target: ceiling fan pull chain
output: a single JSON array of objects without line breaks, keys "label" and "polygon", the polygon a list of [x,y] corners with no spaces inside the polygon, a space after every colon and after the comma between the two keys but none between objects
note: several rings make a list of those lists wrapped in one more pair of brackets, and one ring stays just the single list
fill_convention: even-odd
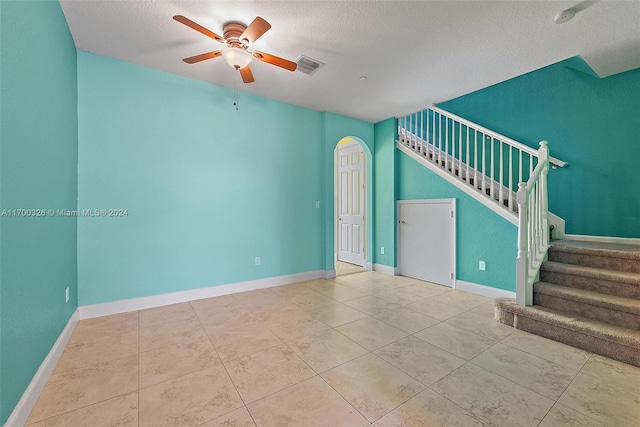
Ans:
[{"label": "ceiling fan pull chain", "polygon": [[234,101],[233,105],[234,105],[236,111],[238,111],[238,103],[237,105],[238,97],[237,79],[237,75],[234,75]]}]

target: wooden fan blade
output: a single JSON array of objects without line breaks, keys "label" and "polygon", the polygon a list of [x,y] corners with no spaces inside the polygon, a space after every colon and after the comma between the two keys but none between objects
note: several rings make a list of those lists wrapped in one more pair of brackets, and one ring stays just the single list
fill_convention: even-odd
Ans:
[{"label": "wooden fan blade", "polygon": [[224,39],[220,36],[204,27],[200,25],[181,15],[175,15],[173,19],[211,38],[221,43],[224,43]]},{"label": "wooden fan blade", "polygon": [[251,43],[255,42],[259,38],[267,31],[271,28],[271,25],[265,20],[261,17],[257,16],[249,26],[245,30],[240,37],[240,40],[247,39]]},{"label": "wooden fan blade", "polygon": [[273,55],[258,51],[254,51],[253,54],[254,58],[267,63],[283,68],[289,71],[295,71],[297,67],[296,63]]},{"label": "wooden fan blade", "polygon": [[198,55],[186,58],[183,59],[183,61],[189,64],[193,64],[199,62],[209,59],[216,58],[222,55],[222,51],[218,50],[219,51],[216,51],[205,53]]},{"label": "wooden fan blade", "polygon": [[239,69],[242,79],[244,83],[251,83],[255,81],[251,70],[249,65],[246,66],[246,67]]}]

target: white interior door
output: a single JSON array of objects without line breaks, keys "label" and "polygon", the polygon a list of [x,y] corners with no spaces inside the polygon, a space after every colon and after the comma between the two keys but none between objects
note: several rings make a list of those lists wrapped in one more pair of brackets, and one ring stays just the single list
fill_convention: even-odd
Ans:
[{"label": "white interior door", "polygon": [[358,265],[364,267],[364,224],[365,220],[364,191],[364,166],[365,158],[363,149],[356,143],[337,146],[337,225],[338,231],[337,236],[338,260]]},{"label": "white interior door", "polygon": [[439,200],[399,201],[398,206],[398,264],[401,275],[453,287],[455,278],[455,199]]}]

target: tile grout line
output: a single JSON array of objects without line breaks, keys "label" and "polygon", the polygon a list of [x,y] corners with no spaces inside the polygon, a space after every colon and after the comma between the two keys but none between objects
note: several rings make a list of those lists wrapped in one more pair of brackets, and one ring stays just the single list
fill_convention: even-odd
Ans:
[{"label": "tile grout line", "polygon": [[[427,388],[432,391],[447,401],[464,411],[471,416],[490,426],[492,425],[492,422],[483,418],[482,417],[471,412],[461,406],[440,393],[436,390],[431,387],[437,383],[437,381]],[[463,367],[466,363],[465,364],[456,369],[438,381],[440,381],[448,376],[457,370]]]},{"label": "tile grout line", "polygon": [[[138,415],[139,417],[140,406],[139,408],[140,394],[140,356],[142,352],[140,348],[140,310],[134,311],[137,315],[137,323],[138,329],[137,333],[138,337],[138,349],[137,353],[138,359],[138,366],[137,368],[138,376],[137,380],[138,384],[137,390],[138,394]],[[106,399],[86,405],[81,408],[77,408],[71,411],[73,411],[79,409],[97,404],[123,395],[128,394],[129,393],[127,393],[120,395],[111,397],[107,399]],[[204,329],[204,327],[200,318],[200,317],[195,309],[189,300],[189,304],[195,315],[198,322],[200,326]],[[152,349],[147,350],[146,352],[154,351],[157,350],[169,347],[171,347],[171,345],[167,345],[167,346],[160,347]],[[232,359],[226,362],[239,359],[239,358],[248,356],[252,354],[255,354],[261,351],[265,351],[264,349],[253,353],[252,353],[248,355],[240,356],[237,358]],[[205,330],[205,335],[206,335],[213,348],[217,355],[217,350],[215,350],[215,345],[214,347],[212,342],[211,344],[211,339],[209,335]],[[288,345],[286,342],[276,335],[277,338],[281,340],[281,344],[277,344],[279,345],[284,344],[292,351],[293,351]],[[368,352],[367,354],[371,353],[375,355],[373,352],[378,350],[385,346],[383,346],[372,351],[371,351],[365,348]],[[145,388],[151,387],[165,382],[170,380],[172,379],[167,379],[169,380],[162,381],[158,383],[151,385]],[[173,379],[181,378],[187,375],[192,374],[197,371],[195,371],[184,375],[174,378]],[[407,337],[404,337],[384,345],[389,345]],[[364,314],[368,317],[375,319],[372,315],[362,312]],[[352,341],[351,338],[348,337],[343,334],[339,331],[335,330],[339,333],[344,336],[348,339]],[[226,365],[225,367],[223,360],[218,356],[220,360],[226,371]],[[125,356],[114,359],[109,359],[112,360],[116,360],[124,358],[130,356]],[[337,329],[329,325],[327,325],[328,329],[335,329],[333,330]],[[259,323],[264,324],[264,326],[268,328],[268,327],[265,323],[267,322],[261,322]],[[321,295],[321,294],[312,290],[311,291],[317,294]],[[358,309],[348,306],[346,306],[355,309],[356,311],[360,311]],[[277,346],[275,345],[273,346],[268,348],[267,350]],[[315,369],[314,371],[310,366],[309,368],[315,373]],[[299,357],[294,351],[293,353],[299,358]],[[302,309],[301,310],[306,312],[306,310]],[[345,324],[352,323],[354,322],[349,322]],[[405,334],[407,332],[401,331]],[[411,334],[406,335],[410,337]],[[369,296],[374,296],[375,298],[375,295],[371,295]],[[418,380],[414,378],[415,380],[419,382]],[[64,413],[72,412],[68,411]],[[98,362],[101,363],[106,363],[104,362]],[[378,356],[376,354],[376,357],[380,357]],[[355,357],[354,359],[350,359],[352,360],[356,359]],[[233,381],[231,379],[232,383],[233,385]],[[192,320],[190,319],[185,319],[188,320]],[[359,319],[357,320],[361,320],[363,319]],[[361,344],[355,343],[359,345]],[[302,360],[305,364],[304,360]],[[236,386],[236,390],[237,392],[237,388]],[[58,415],[62,415],[64,414],[60,414]],[[271,289],[267,289],[270,290],[271,292]],[[393,327],[392,325],[389,326]],[[412,378],[414,377],[409,376]],[[344,325],[339,325],[342,326]],[[363,356],[358,356],[361,357]],[[349,362],[344,362],[347,363]],[[90,366],[92,365],[87,365]],[[228,375],[228,370],[227,373]],[[235,388],[235,383],[234,386]],[[244,404],[244,399],[243,402]],[[139,424],[139,419],[138,422]]]},{"label": "tile grout line", "polygon": [[[369,426],[370,425],[374,424],[356,408],[337,390],[321,375],[319,373],[318,375],[322,380],[325,384],[326,384],[337,394],[342,398],[344,402],[355,411],[362,416],[362,418],[368,422],[369,422]],[[330,370],[336,368],[334,367],[324,372],[328,372]],[[362,357],[366,355],[371,353],[369,352],[362,356],[359,357]],[[356,359],[351,359],[354,360]]]},{"label": "tile grout line", "polygon": [[[578,413],[588,418],[597,422],[601,422],[594,418],[589,414],[586,414],[579,410],[563,404],[559,403],[560,398],[562,397],[575,380],[582,372],[584,368],[595,354],[594,353],[590,353],[586,361],[583,363],[578,372],[567,386],[563,391],[554,404],[554,405],[559,404],[577,412]],[[587,373],[583,375],[589,376]]]},{"label": "tile grout line", "polygon": [[[463,365],[463,366],[468,363],[473,365],[499,377],[516,385],[534,393],[543,398],[553,402],[555,405],[555,400],[543,395],[539,392],[535,391],[528,387],[518,383],[517,382],[502,375],[473,362],[473,359]],[[482,352],[481,354],[489,350],[499,343],[497,342],[488,349]]]},{"label": "tile grout line", "polygon": [[[328,330],[332,329],[339,333],[346,338],[359,346],[363,348],[367,351],[367,353],[344,362],[320,373],[317,372],[312,368],[302,359],[300,357],[294,350],[289,347],[288,343],[281,338],[276,335],[277,338],[281,341],[279,344],[271,346],[265,349],[259,350],[255,352],[248,354],[236,357],[236,358],[224,361],[220,358],[221,362],[225,368],[226,369],[228,375],[228,371],[226,367],[225,363],[237,360],[241,358],[250,356],[270,349],[279,346],[283,344],[285,345],[299,358],[317,375],[321,375],[320,374],[336,368],[352,361],[356,359],[364,356],[368,354],[372,354],[388,364],[404,373],[416,381],[417,381],[421,384],[425,385],[426,389],[427,388],[431,387],[423,383],[418,379],[414,377],[400,368],[392,364],[381,358],[376,354],[374,352],[379,350],[385,347],[410,336],[413,336],[415,334],[409,334],[406,336],[393,341],[386,344],[373,350],[370,350],[365,348],[361,345],[339,331],[338,332],[337,327],[333,327],[329,325],[327,325],[328,327],[327,331]],[[192,306],[192,308],[196,315],[197,319],[202,327],[204,328],[204,327],[200,318],[200,317],[197,312]],[[215,347],[211,341],[211,337],[205,331],[205,335],[206,334],[209,341],[216,352]],[[265,323],[267,322],[260,322],[260,324],[262,324],[266,327],[271,331],[271,330]],[[448,352],[447,350],[441,349],[441,350],[453,355],[453,356],[460,357]],[[180,378],[182,377],[194,373],[193,372],[186,374],[176,378]],[[347,324],[356,322],[359,320],[364,320],[362,319],[358,319],[358,320],[351,322],[345,323]],[[153,385],[155,385],[160,384],[170,380],[166,380],[159,383]],[[265,397],[271,396],[271,395],[276,393],[279,391],[275,391],[277,392],[272,393]],[[300,338],[304,338],[304,337],[313,335],[314,334],[310,334],[302,337]],[[433,345],[438,348],[440,348],[431,343],[427,342],[428,344]],[[373,316],[369,315],[366,316],[375,319]],[[462,360],[465,360],[465,365],[468,361],[464,359]],[[441,321],[438,323],[442,323],[445,321]],[[401,330],[400,330],[401,332],[405,333],[407,333]],[[234,385],[235,388],[235,383],[231,380]],[[428,329],[429,327],[422,329]],[[419,339],[421,339],[418,337],[414,337]],[[153,350],[148,350],[150,351],[154,351],[155,349]],[[299,382],[295,384],[293,385],[299,384]],[[289,388],[288,386],[284,389]],[[260,400],[264,398],[264,397],[260,399],[257,400]],[[344,325],[342,325],[338,326],[339,327]],[[244,404],[244,400],[241,398],[243,401]],[[393,325],[389,326],[393,327]],[[161,348],[165,348],[167,347],[163,347]],[[237,388],[236,386],[236,390],[237,392]],[[247,406],[245,403],[245,407]],[[474,308],[470,309],[471,310]],[[362,313],[365,314],[367,313]],[[434,326],[436,325],[431,325]],[[472,333],[474,332],[469,332]],[[278,390],[281,391],[283,390]]]},{"label": "tile grout line", "polygon": [[[402,402],[373,422],[376,422],[428,389],[434,392],[457,407],[458,407],[476,419],[483,420],[483,418],[471,413],[454,402],[434,390],[433,386],[469,364],[491,373],[507,381],[523,388],[553,402],[551,406],[540,420],[537,425],[541,424],[575,380],[579,376],[592,358],[593,354],[590,353],[580,368],[568,384],[556,399],[551,399],[531,389],[482,366],[473,361],[479,356],[496,347],[497,344],[501,344],[542,360],[559,366],[563,368],[566,367],[544,357],[529,352],[503,342],[511,336],[517,329],[514,328],[509,334],[497,340],[485,336],[461,327],[448,323],[449,320],[466,313],[473,312],[485,316],[481,311],[474,311],[481,307],[484,303],[471,307],[444,320],[434,319],[439,321],[434,324],[413,333],[409,333],[381,319],[376,318],[377,315],[402,308],[405,308],[418,314],[430,317],[429,315],[407,307],[408,305],[443,295],[444,293],[434,295],[415,301],[405,304],[401,304],[396,308],[382,311],[372,315],[362,312],[358,309],[345,303],[352,300],[339,301],[313,289],[307,288],[309,295],[317,295],[325,297],[356,311],[363,313],[367,317],[359,319],[336,326],[329,325],[312,315],[309,311],[291,303],[288,298],[281,295],[268,288],[267,290],[285,302],[293,305],[305,313],[309,314],[315,320],[327,326],[326,331],[335,331],[360,347],[365,349],[366,353],[325,370],[321,372],[317,372],[299,355],[291,348],[290,344],[301,339],[312,336],[317,333],[303,334],[300,338],[286,341],[276,334],[273,331],[263,320],[258,323],[268,329],[281,343],[249,354],[236,357],[227,361],[222,360],[213,344],[211,336],[207,333],[200,317],[194,307],[190,304],[191,308],[195,314],[198,324],[204,331],[208,341],[211,345],[241,401],[245,409],[249,414],[253,422],[257,425],[245,402],[232,379],[226,366],[226,363],[230,362],[262,352],[266,351],[278,346],[283,345],[290,351],[315,374],[310,377],[295,383],[280,390],[278,390],[251,403],[257,402],[285,390],[318,376],[348,404],[352,408],[364,418],[370,425],[374,425],[365,417],[322,377],[323,374],[353,361],[357,359],[371,354],[382,361],[423,385],[425,388]],[[423,383],[412,375],[404,371],[403,369],[384,359],[375,353],[386,347],[405,339],[408,337],[413,337],[425,342],[447,353],[464,360],[463,364],[429,385]],[[474,356],[469,361],[415,335],[440,324],[445,323],[450,326],[493,342],[489,347]],[[366,319],[374,319],[388,325],[393,328],[397,329],[407,335],[392,341],[382,346],[372,350],[365,348],[357,342],[340,332],[337,328]],[[137,325],[138,329],[137,333],[138,341],[137,356],[138,362],[137,371],[138,425],[140,425],[140,415],[141,353],[141,326],[140,310],[137,310]],[[113,396],[106,399],[47,418],[46,419],[55,418],[74,411],[88,407],[129,394],[128,392],[117,396]],[[414,284],[409,283],[402,286],[397,286],[394,290],[391,286],[384,292],[402,291],[402,288]],[[363,298],[369,296],[382,299],[391,304],[395,304],[393,302],[380,298],[377,294],[369,293],[361,297],[355,299]],[[244,308],[250,310],[250,304],[242,303],[237,298],[233,298]],[[335,283],[363,293],[360,289],[354,288],[342,283],[333,281]],[[103,362],[97,362],[100,364],[115,360],[122,359],[131,356],[123,356]],[[440,304],[458,309],[455,305],[450,305],[444,302],[434,301]],[[322,306],[312,309],[315,311],[320,311],[329,306]],[[170,345],[148,350],[146,351],[154,351],[172,346]],[[223,416],[238,409],[237,408],[213,418],[215,419]],[[277,310],[277,306],[272,307],[266,307],[267,311]],[[592,420],[592,417],[579,411],[576,411]],[[178,378],[198,372],[196,371],[182,375]],[[153,385],[161,384],[169,379]],[[318,335],[324,331],[318,331]],[[232,297],[238,294],[231,294]],[[330,279],[326,282],[332,282]]]},{"label": "tile grout line", "polygon": [[[566,366],[558,364],[558,363],[543,357],[502,342],[508,338],[519,329],[514,328],[513,332],[500,340],[490,347],[467,362],[474,364],[480,368],[487,369],[471,361],[495,346],[495,345],[500,344],[504,345],[527,354],[529,355],[554,364],[563,368],[567,368]],[[539,426],[556,404],[558,404],[560,399],[581,372],[593,355],[593,353],[587,352],[589,354],[586,360],[582,364],[580,368],[567,385],[556,399],[551,399],[546,396],[542,396],[550,400],[553,400],[553,404],[542,418],[538,424]],[[516,382],[488,369],[487,370],[507,380],[515,383]],[[516,383],[517,384],[535,393],[540,394],[523,385]],[[576,411],[592,419],[593,418],[579,411]],[[552,340],[549,340],[559,344],[566,345]]]},{"label": "tile grout line", "polygon": [[[498,341],[500,343],[504,345],[523,352],[528,354],[556,364],[563,367],[567,367],[569,366],[562,365],[554,361],[540,355],[532,353],[528,351],[514,346],[508,343],[502,342],[510,337],[518,331],[527,333],[529,332],[524,331],[514,328],[514,330],[512,333]],[[540,338],[550,341],[552,343],[561,345],[569,347],[588,353],[588,357],[582,364],[578,372],[579,374],[582,369],[590,359],[593,353],[580,349],[576,347],[572,347],[566,344],[533,334],[530,334]]]},{"label": "tile grout line", "polygon": [[[283,344],[303,363],[315,374],[311,376],[288,386],[264,396],[249,403],[252,404],[271,396],[282,391],[286,390],[303,382],[311,379],[319,375],[302,359],[287,345],[284,341]],[[255,424],[257,425],[253,416],[249,410],[248,406],[245,402],[245,406]],[[225,368],[226,370],[226,365]],[[244,398],[243,401],[244,403]]]},{"label": "tile grout line", "polygon": [[452,375],[457,371],[461,369],[469,363],[470,363],[468,360],[466,363],[455,369],[445,376],[428,387],[430,389],[437,394],[448,401],[459,407],[468,413],[484,422],[489,425],[493,425],[492,421],[486,419],[467,410],[442,394],[437,391],[437,390],[433,388],[434,385]]},{"label": "tile grout line", "polygon": [[[245,402],[242,396],[239,392],[229,373],[227,368],[222,360],[209,335],[206,331],[203,324],[201,319],[194,307],[190,304],[191,307],[194,312],[195,313],[201,328],[205,331],[205,335],[207,339],[211,345],[213,350],[220,361],[220,365],[222,366],[226,373],[229,380],[233,386],[245,409],[252,419],[253,423],[257,425],[253,417],[249,411]],[[204,421],[202,424],[206,423],[228,414],[240,408],[236,408],[215,417],[210,420]]]}]

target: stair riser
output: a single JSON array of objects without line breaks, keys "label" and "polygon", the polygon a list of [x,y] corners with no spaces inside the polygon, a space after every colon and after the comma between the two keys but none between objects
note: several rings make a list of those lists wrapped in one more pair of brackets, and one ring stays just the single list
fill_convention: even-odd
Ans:
[{"label": "stair riser", "polygon": [[554,284],[567,286],[569,287],[588,290],[601,293],[623,297],[640,299],[640,286],[636,285],[610,281],[596,278],[591,278],[562,273],[540,270],[540,280]]},{"label": "stair riser", "polygon": [[534,292],[534,305],[545,307],[565,313],[620,326],[640,330],[640,316],[634,314],[597,306],[579,301],[566,299],[544,294]]},{"label": "stair riser", "polygon": [[640,366],[640,353],[638,349],[629,347],[625,345],[571,330],[543,322],[520,315],[514,313],[513,318],[513,326],[518,329],[578,348],[636,366]]},{"label": "stair riser", "polygon": [[638,260],[619,258],[607,257],[576,253],[555,251],[552,247],[548,253],[549,261],[559,262],[560,263],[577,265],[589,267],[601,268],[609,270],[636,273],[640,273],[640,263]]}]

